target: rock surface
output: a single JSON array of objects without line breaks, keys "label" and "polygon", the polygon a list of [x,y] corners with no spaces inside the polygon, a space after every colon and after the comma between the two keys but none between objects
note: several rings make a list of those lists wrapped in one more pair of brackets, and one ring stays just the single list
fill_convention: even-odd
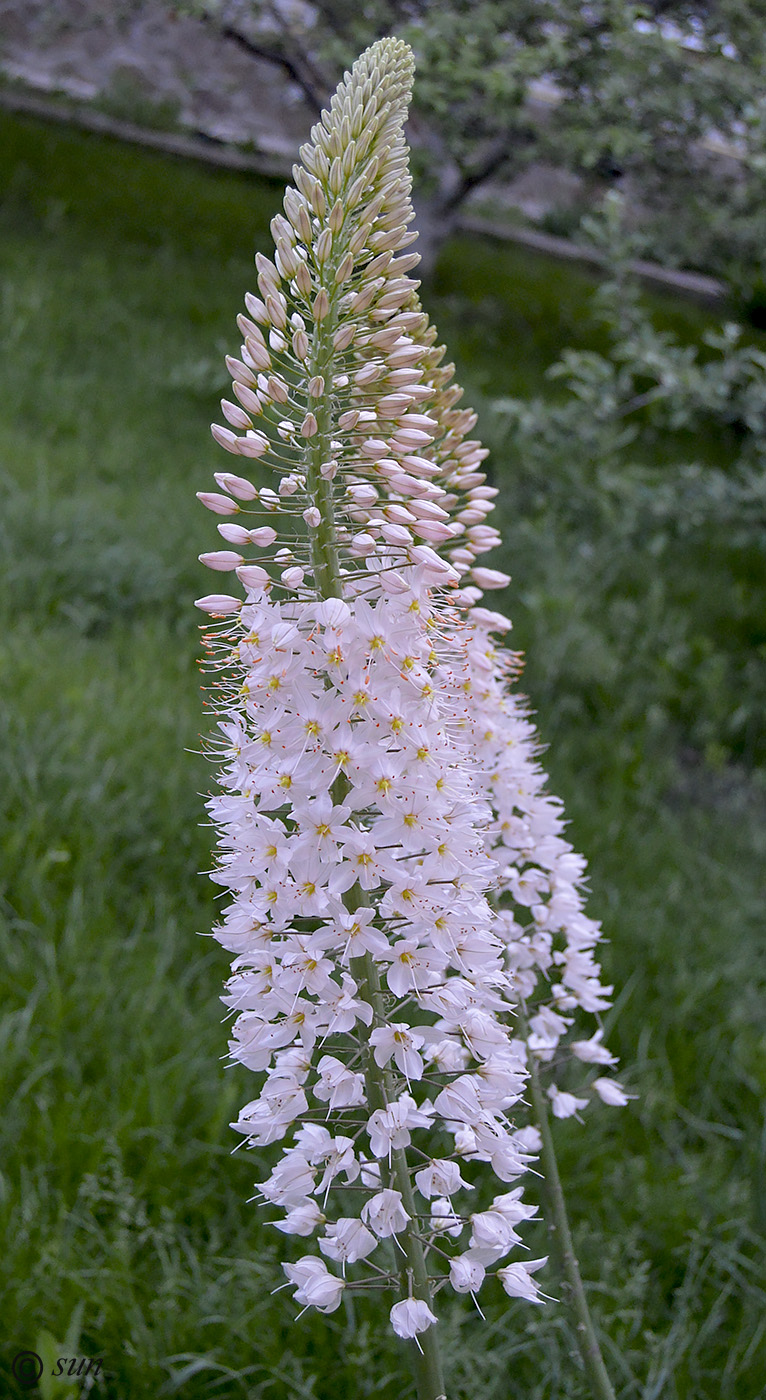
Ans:
[{"label": "rock surface", "polygon": [[201,21],[172,14],[167,7],[150,0],[101,4],[91,0],[0,0],[0,72],[40,92],[64,94],[81,101],[93,101],[127,120],[147,124],[176,125],[219,141],[249,144],[269,154],[293,159],[315,116],[299,88],[273,63],[244,52],[235,42],[219,36]]}]

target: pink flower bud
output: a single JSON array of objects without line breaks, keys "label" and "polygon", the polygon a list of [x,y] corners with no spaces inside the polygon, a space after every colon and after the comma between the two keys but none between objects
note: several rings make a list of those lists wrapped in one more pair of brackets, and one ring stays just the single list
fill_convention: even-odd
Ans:
[{"label": "pink flower bud", "polygon": [[446,521],[450,518],[447,511],[433,502],[419,499],[411,502],[409,508],[412,513],[420,519]]},{"label": "pink flower bud", "polygon": [[507,573],[487,568],[474,568],[471,573],[471,577],[480,588],[488,590],[506,588],[511,580]]},{"label": "pink flower bud", "polygon": [[317,620],[325,626],[332,628],[337,628],[349,620],[351,613],[348,604],[340,598],[328,598],[316,606],[315,613]]},{"label": "pink flower bud", "polygon": [[251,540],[251,532],[244,527],[233,523],[222,523],[217,526],[218,531],[227,542],[235,544],[248,544]]},{"label": "pink flower bud", "polygon": [[440,543],[452,537],[455,532],[455,527],[438,521],[420,521],[413,526],[414,533],[420,537],[432,543]]},{"label": "pink flower bud", "polygon": [[364,557],[368,556],[374,552],[376,546],[374,537],[370,534],[366,532],[361,532],[352,537],[351,546],[352,553],[360,557]]},{"label": "pink flower bud", "polygon": [[242,408],[225,399],[221,400],[221,407],[224,415],[227,420],[234,428],[245,429],[252,428],[252,421]]},{"label": "pink flower bud", "polygon": [[379,494],[376,488],[369,484],[352,484],[347,489],[347,493],[351,497],[355,504],[365,506],[374,505],[378,498]]},{"label": "pink flower bud", "polygon": [[257,370],[264,371],[270,368],[271,364],[271,358],[268,351],[265,346],[260,344],[252,337],[248,337],[245,342],[245,348],[250,361],[253,367]]},{"label": "pink flower bud", "polygon": [[249,540],[255,545],[259,547],[268,547],[276,541],[277,537],[277,533],[272,527],[265,526],[258,527],[248,532]]},{"label": "pink flower bud", "polygon": [[429,444],[432,440],[432,434],[423,430],[414,428],[401,428],[397,430],[392,444],[398,448],[408,451]]},{"label": "pink flower bud", "polygon": [[419,477],[432,478],[439,475],[440,468],[437,463],[431,462],[419,455],[411,453],[407,453],[401,457],[402,465],[407,468],[410,472]]},{"label": "pink flower bud", "polygon": [[269,440],[261,433],[248,433],[246,437],[237,439],[238,445],[237,451],[242,455],[249,458],[260,458],[268,450],[269,444]]},{"label": "pink flower bud", "polygon": [[198,559],[207,567],[219,571],[233,571],[244,563],[243,556],[231,551],[219,551],[200,554]]},{"label": "pink flower bud", "polygon": [[378,379],[383,372],[383,368],[382,364],[376,361],[370,361],[359,370],[356,373],[354,377],[355,383],[360,386],[368,385]]},{"label": "pink flower bud", "polygon": [[277,403],[286,403],[289,396],[287,386],[283,380],[271,374],[267,382],[267,388],[269,396]]},{"label": "pink flower bud", "polygon": [[196,492],[197,497],[206,508],[219,515],[229,515],[238,513],[240,509],[236,502],[224,495],[212,492]]},{"label": "pink flower bud", "polygon": [[238,499],[248,501],[255,499],[258,493],[256,487],[249,480],[228,472],[218,472],[213,474],[216,482],[222,489]]},{"label": "pink flower bud", "polygon": [[388,543],[405,547],[412,542],[412,536],[409,530],[405,526],[401,525],[384,522],[380,527],[380,534]]},{"label": "pink flower bud", "polygon": [[389,456],[389,445],[381,439],[375,439],[371,438],[364,441],[361,446],[361,451],[365,457],[375,460]]},{"label": "pink flower bud", "polygon": [[355,336],[356,328],[353,324],[347,324],[338,329],[333,336],[333,344],[335,349],[340,352],[348,348]]},{"label": "pink flower bud", "polygon": [[216,424],[211,424],[211,434],[217,443],[233,454],[237,454],[239,450],[239,437],[229,429]]},{"label": "pink flower bud", "polygon": [[266,570],[260,566],[256,565],[245,565],[237,568],[237,575],[246,588],[256,590],[266,590],[270,582],[270,578]]},{"label": "pink flower bud", "polygon": [[440,426],[437,420],[429,415],[416,413],[407,413],[406,418],[400,419],[401,427],[413,428],[423,430],[427,432],[429,437],[433,437],[435,432]]},{"label": "pink flower bud", "polygon": [[431,574],[441,582],[459,581],[460,575],[452,566],[442,559],[428,545],[415,545],[409,551],[411,560],[425,566],[427,574]]},{"label": "pink flower bud", "polygon": [[244,298],[245,304],[250,314],[257,323],[264,324],[268,324],[268,314],[264,302],[252,293],[246,292]]},{"label": "pink flower bud", "polygon": [[383,513],[386,519],[392,523],[397,524],[407,524],[411,525],[415,523],[416,517],[408,508],[396,503],[393,503],[383,508]]},{"label": "pink flower bud", "polygon": [[257,388],[257,382],[252,370],[245,365],[243,361],[227,355],[225,361],[228,370],[232,378],[235,382],[239,382],[253,389]]},{"label": "pink flower bud", "polygon": [[259,415],[262,411],[263,406],[259,396],[244,384],[235,381],[233,387],[235,393],[243,407],[248,413]]},{"label": "pink flower bud", "polygon": [[330,255],[332,244],[332,233],[330,229],[326,228],[322,232],[317,239],[314,250],[316,259],[318,263],[324,263]]},{"label": "pink flower bud", "polygon": [[482,588],[507,588],[511,580],[511,574],[504,574],[497,568],[474,568],[471,572],[472,580]]},{"label": "pink flower bud", "polygon": [[196,600],[194,605],[201,610],[213,615],[224,615],[240,611],[243,605],[243,600],[229,595],[215,594],[206,596]]}]

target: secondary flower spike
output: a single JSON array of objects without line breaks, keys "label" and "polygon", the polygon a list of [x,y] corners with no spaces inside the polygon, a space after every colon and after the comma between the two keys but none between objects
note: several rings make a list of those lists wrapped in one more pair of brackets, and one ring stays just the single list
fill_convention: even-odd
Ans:
[{"label": "secondary flower spike", "polygon": [[[225,547],[200,556],[217,573],[232,572],[246,594],[213,593],[197,603],[214,621],[206,635],[218,729],[219,792],[208,804],[219,833],[215,881],[231,895],[214,935],[235,959],[224,999],[234,1016],[229,1053],[257,1075],[257,1090],[234,1125],[270,1164],[258,1193],[281,1214],[276,1228],[300,1238],[303,1255],[284,1266],[299,1305],[334,1311],[348,1288],[391,1288],[391,1326],[422,1353],[424,1396],[444,1393],[434,1339],[439,1288],[475,1293],[493,1272],[508,1292],[536,1299],[538,1285],[521,1261],[506,1262],[520,1242],[515,1227],[533,1214],[517,1185],[538,1143],[522,1112],[528,1050],[515,1025],[514,1006],[546,989],[530,1048],[550,1059],[567,1027],[574,1002],[596,1011],[605,1003],[591,955],[598,928],[581,917],[578,889],[583,867],[562,840],[559,807],[544,795],[531,725],[507,689],[511,667],[488,641],[505,620],[479,607],[482,587],[502,586],[507,577],[475,563],[499,538],[485,520],[492,503],[480,466],[485,450],[467,438],[476,416],[455,407],[460,395],[417,296],[407,151],[402,132],[414,73],[409,47],[390,38],[368,48],[344,79],[305,147],[273,227],[275,257],[256,256],[258,293],[246,294],[238,355],[226,358],[234,386],[213,436],[229,454],[247,459],[199,498],[217,516]],[[601,1068],[610,1062],[597,1033],[571,1047],[580,1062]],[[481,1212],[471,1199],[486,1173],[497,1181],[490,1211]],[[619,1099],[602,1076],[595,1091],[609,1103]],[[543,982],[560,965],[560,985]]]}]

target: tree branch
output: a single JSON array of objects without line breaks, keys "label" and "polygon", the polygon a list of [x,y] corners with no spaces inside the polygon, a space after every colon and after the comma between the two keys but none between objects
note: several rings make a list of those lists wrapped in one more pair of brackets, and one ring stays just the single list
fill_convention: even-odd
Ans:
[{"label": "tree branch", "polygon": [[[444,206],[445,212],[454,212],[465,200],[472,191],[487,180],[509,160],[511,137],[511,132],[505,132],[490,144],[483,161],[469,170],[461,170],[459,180]],[[526,138],[525,144],[529,144],[530,138]]]},{"label": "tree branch", "polygon": [[199,15],[203,23],[222,37],[235,44],[251,57],[263,60],[281,68],[301,89],[305,97],[318,113],[327,102],[329,87],[323,75],[291,33],[290,38],[293,51],[289,52],[280,45],[273,46],[255,39],[226,19],[217,20],[206,11]]}]

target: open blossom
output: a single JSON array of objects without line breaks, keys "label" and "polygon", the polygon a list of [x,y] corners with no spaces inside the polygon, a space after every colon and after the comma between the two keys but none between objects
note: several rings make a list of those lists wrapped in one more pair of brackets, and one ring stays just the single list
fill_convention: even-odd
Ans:
[{"label": "open blossom", "polygon": [[343,1280],[330,1273],[323,1261],[313,1256],[305,1256],[293,1264],[285,1264],[285,1270],[291,1283],[296,1285],[295,1300],[307,1306],[313,1306],[325,1313],[333,1312],[339,1307],[344,1286]]},{"label": "open blossom", "polygon": [[326,1256],[342,1263],[354,1263],[370,1254],[377,1247],[377,1239],[357,1218],[346,1218],[329,1225],[324,1236],[319,1242],[319,1247]]},{"label": "open blossom", "polygon": [[534,1303],[542,1303],[539,1290],[539,1285],[531,1275],[547,1263],[547,1257],[541,1259],[512,1264],[498,1270],[498,1276],[506,1293],[510,1296],[521,1298]]},{"label": "open blossom", "polygon": [[362,1209],[362,1218],[375,1232],[382,1239],[403,1231],[409,1222],[410,1218],[403,1206],[401,1192],[388,1188],[378,1193],[365,1203]]},{"label": "open blossom", "polygon": [[548,1095],[551,1101],[554,1116],[558,1118],[569,1118],[588,1105],[587,1098],[579,1098],[572,1093],[560,1090],[554,1083],[548,1087]]},{"label": "open blossom", "polygon": [[603,1077],[599,1077],[593,1081],[592,1088],[596,1091],[603,1102],[611,1106],[624,1106],[632,1096],[626,1093],[622,1086],[616,1081]]},{"label": "open blossom", "polygon": [[436,1322],[436,1317],[424,1301],[413,1298],[396,1303],[390,1310],[390,1317],[393,1328],[397,1335],[405,1339],[415,1337]]},{"label": "open blossom", "polygon": [[457,1293],[476,1293],[481,1286],[486,1274],[486,1270],[483,1264],[470,1253],[453,1259],[450,1265],[450,1282]]},{"label": "open blossom", "polygon": [[[274,257],[256,256],[258,293],[245,296],[239,354],[226,359],[234,386],[213,437],[249,473],[217,472],[222,493],[197,493],[216,516],[226,548],[199,556],[211,570],[231,573],[245,594],[210,594],[197,603],[213,620],[206,638],[219,724],[215,750],[220,789],[207,804],[218,834],[214,880],[229,896],[213,934],[234,958],[223,1001],[233,1014],[229,1055],[258,1076],[258,1090],[233,1124],[250,1146],[269,1155],[257,1191],[283,1218],[274,1222],[282,1234],[315,1239],[314,1253],[283,1265],[298,1304],[334,1311],[346,1287],[392,1286],[391,1249],[408,1283],[390,1316],[397,1335],[415,1339],[436,1323],[430,1274],[459,1293],[477,1293],[487,1273],[497,1273],[506,1292],[539,1301],[530,1263],[497,1267],[521,1243],[517,1227],[534,1214],[517,1186],[470,1216],[470,1195],[483,1173],[506,1185],[520,1179],[541,1145],[538,1130],[523,1121],[528,1054],[555,1060],[580,1010],[598,1013],[608,1002],[593,955],[600,932],[582,908],[583,863],[564,840],[560,805],[546,795],[531,722],[509,688],[516,664],[489,640],[506,622],[480,605],[483,588],[504,587],[508,576],[475,563],[500,537],[486,521],[494,492],[479,469],[486,452],[469,435],[476,415],[456,407],[460,395],[417,295],[407,156],[402,130],[413,73],[407,45],[384,39],[362,55],[313,131],[273,224]],[[570,1045],[574,1064],[611,1065],[598,1031]],[[551,1091],[554,1113],[576,1112],[587,1101],[558,1088]],[[619,1103],[622,1086],[603,1078],[593,1086],[604,1102]],[[531,1029],[525,1039],[513,1014],[523,1000]]]},{"label": "open blossom", "polygon": [[472,1189],[469,1183],[465,1182],[461,1176],[458,1163],[451,1160],[431,1161],[427,1167],[415,1173],[416,1183],[421,1194],[427,1199],[436,1196],[444,1197],[452,1195],[460,1189]]}]

